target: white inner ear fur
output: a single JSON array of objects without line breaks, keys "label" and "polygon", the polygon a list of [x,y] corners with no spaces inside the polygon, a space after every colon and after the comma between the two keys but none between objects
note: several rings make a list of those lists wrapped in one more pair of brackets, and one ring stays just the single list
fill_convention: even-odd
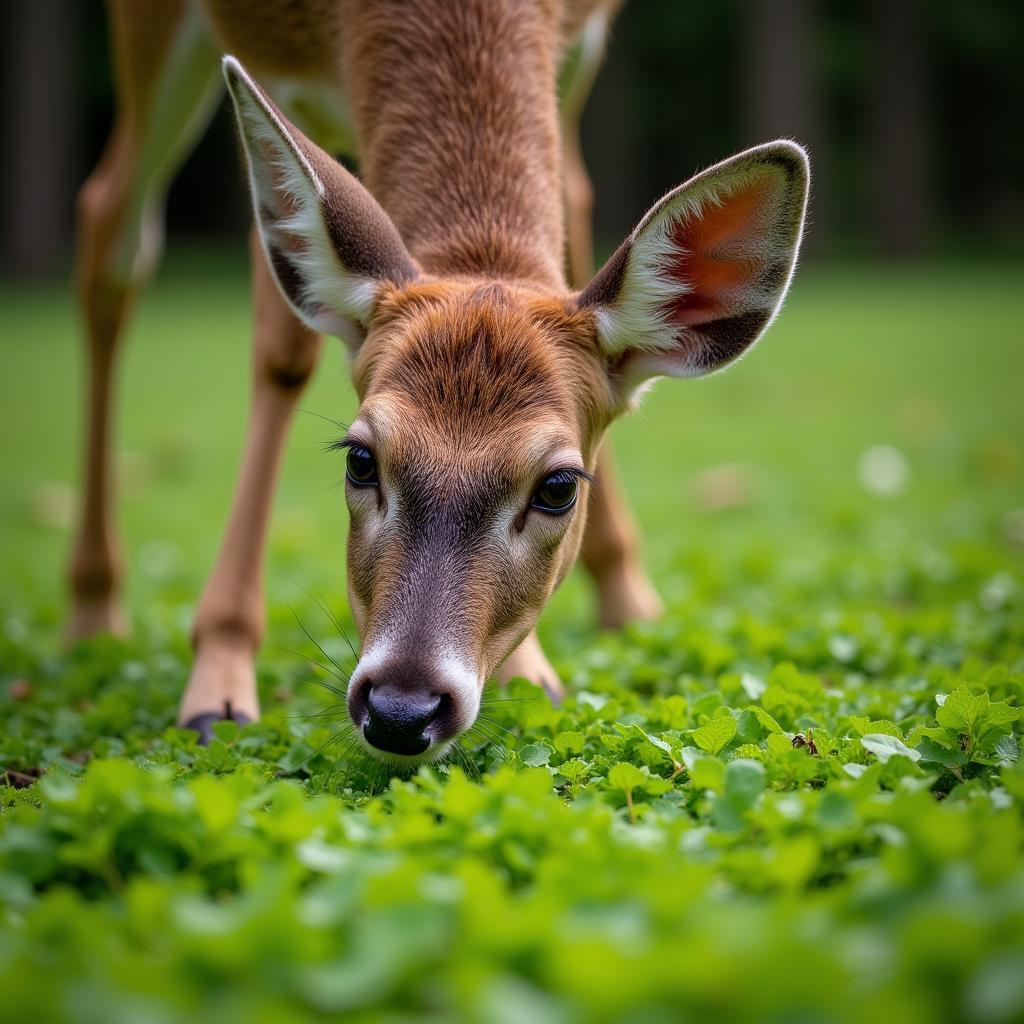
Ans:
[{"label": "white inner ear fur", "polygon": [[[767,166],[730,167],[731,160],[668,193],[648,213],[632,233],[623,284],[616,300],[595,310],[599,342],[606,353],[613,357],[630,349],[657,352],[680,350],[672,372],[680,377],[700,376],[709,372],[696,350],[687,358],[688,334],[700,330],[672,322],[670,306],[695,291],[691,283],[669,272],[673,262],[684,251],[671,237],[680,224],[698,222],[710,207],[722,207],[731,195],[767,174],[780,173]],[[770,207],[760,214],[757,247],[741,254],[747,259],[775,260],[791,246],[788,271],[781,289],[748,289],[737,312],[761,308],[772,311],[757,337],[764,334],[781,307],[794,272],[803,225],[801,219],[793,241],[778,235],[787,233],[773,205],[783,202],[786,183],[780,180],[778,192],[765,201]]]},{"label": "white inner ear fur", "polygon": [[379,294],[378,282],[351,273],[342,263],[328,236],[322,205],[327,192],[324,184],[298,142],[266,101],[239,61],[226,56],[223,66],[238,116],[247,162],[255,215],[263,248],[273,269],[273,253],[289,261],[300,283],[300,293],[291,295],[286,282],[278,280],[286,300],[300,318],[313,329],[338,336],[354,345],[362,339],[353,323],[366,325]]}]

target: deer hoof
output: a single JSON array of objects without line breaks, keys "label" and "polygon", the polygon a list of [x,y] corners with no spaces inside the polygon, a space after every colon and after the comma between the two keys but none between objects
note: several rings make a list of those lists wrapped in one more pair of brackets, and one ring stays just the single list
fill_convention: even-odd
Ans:
[{"label": "deer hoof", "polygon": [[251,723],[252,719],[244,712],[233,710],[230,700],[225,702],[221,711],[207,712],[195,715],[182,724],[181,728],[199,733],[199,744],[204,746],[209,744],[215,736],[213,728],[216,722],[223,721],[234,721],[241,727]]}]

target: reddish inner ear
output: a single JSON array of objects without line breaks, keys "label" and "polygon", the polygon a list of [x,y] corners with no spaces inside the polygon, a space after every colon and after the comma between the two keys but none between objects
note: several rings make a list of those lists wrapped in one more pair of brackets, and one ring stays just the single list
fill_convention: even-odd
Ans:
[{"label": "reddish inner ear", "polygon": [[664,272],[676,280],[687,283],[692,290],[667,305],[672,321],[682,326],[694,326],[724,318],[741,306],[744,292],[751,287],[764,267],[764,233],[768,228],[773,201],[772,180],[764,178],[746,184],[722,199],[720,205],[706,202],[700,215],[678,222],[669,235],[675,251]]}]

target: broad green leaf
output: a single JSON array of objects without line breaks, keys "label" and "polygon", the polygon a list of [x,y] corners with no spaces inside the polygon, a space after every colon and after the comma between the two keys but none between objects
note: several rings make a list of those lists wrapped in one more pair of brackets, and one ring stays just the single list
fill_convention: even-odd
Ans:
[{"label": "broad green leaf", "polygon": [[916,747],[926,738],[942,745],[959,748],[958,735],[955,731],[941,728],[922,725],[917,725],[906,737],[907,746]]},{"label": "broad green leaf", "polygon": [[736,734],[737,728],[735,719],[730,716],[711,719],[693,733],[694,742],[702,749],[712,754],[716,755],[724,749]]},{"label": "broad green leaf", "polygon": [[892,722],[888,720],[872,720],[865,716],[850,716],[850,723],[857,735],[862,736],[870,734],[881,734],[890,735],[902,739],[903,735],[902,730]]},{"label": "broad green leaf", "polygon": [[971,733],[978,718],[990,704],[988,694],[973,694],[967,686],[960,686],[947,696],[938,708],[936,714],[936,720],[943,727]]},{"label": "broad green leaf", "polygon": [[646,776],[642,787],[645,793],[652,796],[662,795],[674,788],[673,784],[670,780],[654,774]]},{"label": "broad green leaf", "polygon": [[689,777],[693,787],[699,790],[708,789],[721,794],[724,790],[726,765],[717,758],[704,755],[695,761],[689,771]]},{"label": "broad green leaf", "polygon": [[527,745],[518,752],[520,758],[524,765],[531,767],[541,767],[547,765],[550,761],[553,750],[547,743],[541,741]]},{"label": "broad green leaf", "polygon": [[[668,742],[647,732],[636,723],[627,727],[617,726],[624,735],[637,738],[654,748],[654,751],[648,751],[648,756],[642,754],[646,762],[650,764],[659,764],[673,759],[672,748]],[[661,758],[659,754],[667,756]]]},{"label": "broad green leaf", "polygon": [[788,736],[782,733],[772,733],[767,736],[766,743],[767,753],[772,757],[787,757],[793,750],[792,741]]},{"label": "broad green leaf", "polygon": [[784,734],[784,730],[774,717],[762,708],[756,705],[751,705],[747,710],[753,713],[764,728],[768,733]]},{"label": "broad green leaf", "polygon": [[620,762],[612,767],[608,774],[608,785],[612,788],[624,792],[631,792],[637,788],[642,787],[648,777],[633,764],[626,762]]},{"label": "broad green leaf", "polygon": [[936,711],[936,719],[940,726],[966,734],[972,743],[972,750],[988,751],[993,748],[999,737],[1009,733],[1012,725],[1020,716],[1020,709],[1003,702],[991,702],[988,693],[974,694],[965,686],[961,686],[948,694]]},{"label": "broad green leaf", "polygon": [[701,759],[707,756],[700,748],[692,746],[684,746],[679,753],[683,764],[688,770],[692,770],[696,762]]},{"label": "broad green leaf", "polygon": [[572,730],[567,730],[557,734],[554,739],[554,748],[562,757],[582,752],[585,740],[584,733],[580,731]]},{"label": "broad green leaf", "polygon": [[939,742],[929,736],[922,737],[915,748],[919,752],[922,762],[939,764],[949,768],[958,768],[968,763],[968,758],[966,754],[955,741],[955,734],[943,730],[947,737],[951,735],[954,737],[954,743],[948,745]]},{"label": "broad green leaf", "polygon": [[750,808],[763,791],[765,786],[765,768],[758,760],[738,759],[727,763],[725,771],[725,794],[734,805],[743,810]]},{"label": "broad green leaf", "polygon": [[918,750],[907,746],[898,738],[887,734],[878,733],[861,736],[861,745],[876,756],[880,762],[885,763],[893,756],[902,756],[914,762],[920,761],[922,755]]},{"label": "broad green leaf", "polygon": [[1004,763],[1012,763],[1018,761],[1020,754],[1018,741],[1014,735],[1007,735],[1000,738],[995,745],[994,751],[997,757]]}]

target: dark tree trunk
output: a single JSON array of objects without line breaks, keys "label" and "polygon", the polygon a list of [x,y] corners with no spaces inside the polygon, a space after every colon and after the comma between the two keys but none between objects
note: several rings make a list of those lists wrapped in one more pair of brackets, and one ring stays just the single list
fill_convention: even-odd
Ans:
[{"label": "dark tree trunk", "polygon": [[74,7],[63,0],[33,0],[7,5],[6,86],[3,105],[3,130],[6,143],[4,165],[2,215],[2,263],[5,274],[22,278],[40,278],[52,275],[65,266],[69,249],[75,148],[71,84],[73,80],[71,47]]},{"label": "dark tree trunk", "polygon": [[747,139],[751,144],[781,137],[791,138],[807,147],[811,156],[814,183],[806,247],[809,251],[820,251],[827,240],[828,230],[826,175],[824,171],[825,150],[821,114],[821,84],[814,65],[818,4],[815,0],[744,0],[742,11],[741,90],[744,106],[742,121]]},{"label": "dark tree trunk", "polygon": [[631,117],[630,101],[636,94],[631,87],[633,73],[629,54],[624,47],[615,47],[613,40],[584,111],[581,128],[584,159],[595,187],[594,208],[595,257],[598,265],[633,227],[645,208],[643,204],[654,198],[648,192],[642,162],[644,154],[643,143],[635,128],[635,119]]},{"label": "dark tree trunk", "polygon": [[870,9],[875,61],[872,79],[871,123],[873,207],[877,221],[878,236],[887,255],[903,257],[919,255],[927,243],[931,227],[924,30],[919,0],[872,0]]}]

